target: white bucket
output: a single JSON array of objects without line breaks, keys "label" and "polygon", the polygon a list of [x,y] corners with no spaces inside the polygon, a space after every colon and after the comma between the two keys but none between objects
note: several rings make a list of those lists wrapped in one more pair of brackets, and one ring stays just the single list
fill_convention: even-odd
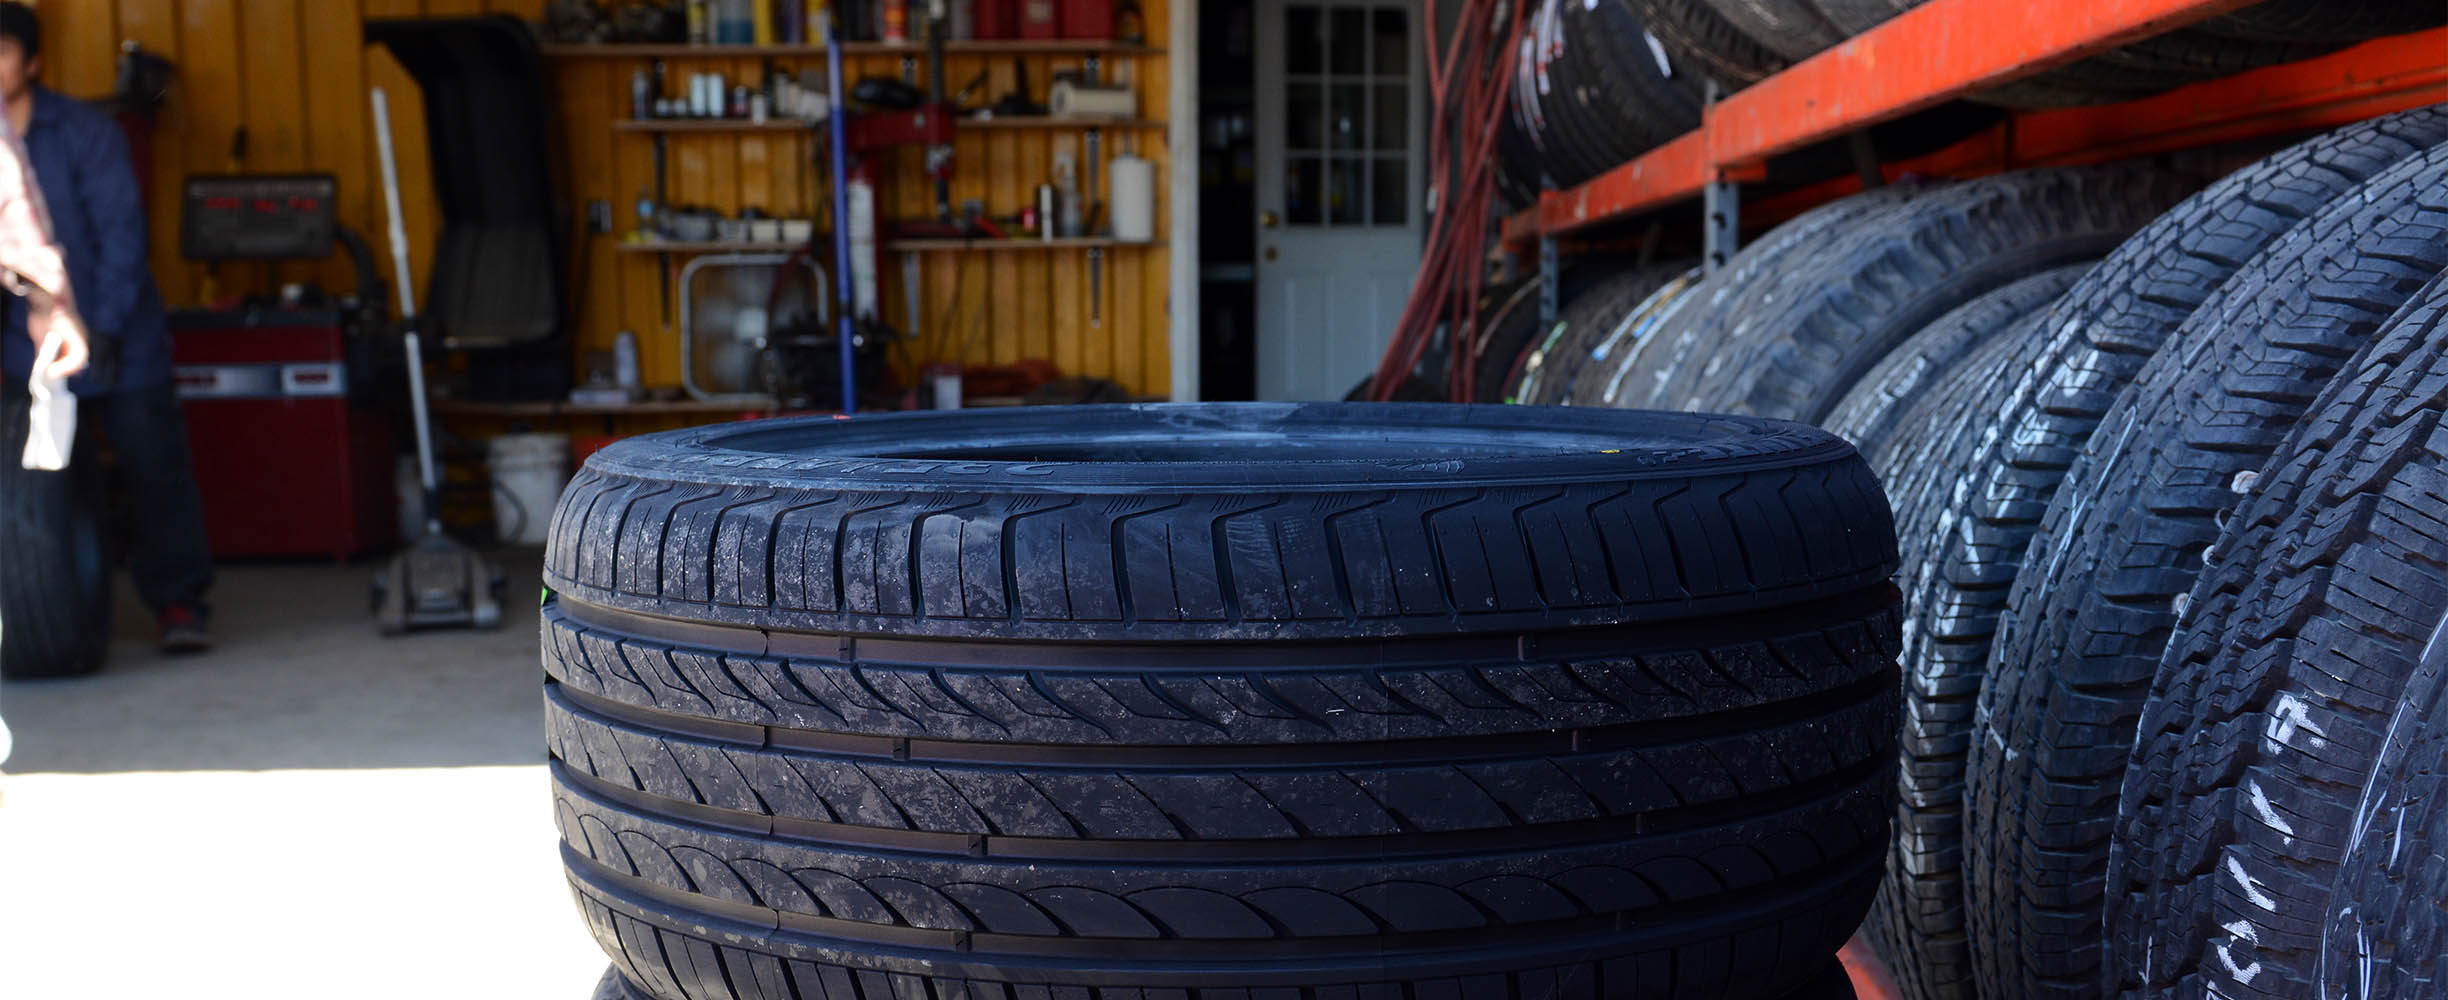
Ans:
[{"label": "white bucket", "polygon": [[505,544],[542,545],[547,542],[551,514],[569,478],[569,440],[565,434],[507,434],[491,439],[488,464],[492,481],[495,523]]}]

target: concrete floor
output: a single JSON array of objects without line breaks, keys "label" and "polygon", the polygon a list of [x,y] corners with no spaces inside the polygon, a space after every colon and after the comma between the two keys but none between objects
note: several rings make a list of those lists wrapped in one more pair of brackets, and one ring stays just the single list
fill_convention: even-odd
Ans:
[{"label": "concrete floor", "polygon": [[377,639],[365,606],[372,565],[224,566],[215,596],[220,649],[202,658],[167,660],[152,652],[149,621],[125,593],[111,664],[94,678],[4,685],[0,701],[17,743],[0,779],[0,998],[494,998],[583,1000],[606,965],[575,911],[560,871],[543,767],[537,638],[530,602],[537,592],[536,553],[504,553],[514,605],[504,629]]}]

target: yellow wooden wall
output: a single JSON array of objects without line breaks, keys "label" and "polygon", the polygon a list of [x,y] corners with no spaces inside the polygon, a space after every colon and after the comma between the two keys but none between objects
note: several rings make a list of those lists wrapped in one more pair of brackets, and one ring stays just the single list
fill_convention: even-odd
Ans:
[{"label": "yellow wooden wall", "polygon": [[[341,289],[353,280],[345,263],[202,266],[177,255],[177,192],[182,176],[194,172],[324,170],[340,177],[341,217],[385,253],[383,213],[366,90],[380,84],[391,94],[415,273],[426,281],[436,220],[415,86],[388,55],[359,42],[364,18],[497,12],[536,18],[546,0],[38,0],[45,31],[45,81],[74,96],[97,96],[110,90],[120,40],[133,40],[172,59],[179,72],[156,132],[152,185],[154,272],[173,306],[311,277]],[[917,361],[956,357],[974,364],[1049,359],[1066,373],[1108,377],[1145,396],[1168,391],[1167,251],[1157,247],[1107,251],[1102,327],[1090,329],[1088,254],[1083,251],[930,252],[924,257]],[[580,352],[608,349],[620,329],[638,333],[649,384],[679,382],[677,334],[665,316],[656,256],[616,253],[614,242],[635,225],[634,202],[653,181],[651,136],[612,129],[628,112],[630,71],[645,62],[624,58],[554,58],[564,192],[573,211],[573,293]],[[673,134],[669,164],[672,201],[824,218],[828,196],[807,161],[819,148],[807,136],[744,134]],[[957,140],[954,200],[980,199],[997,215],[1019,212],[1063,145],[1084,154],[1079,130],[965,130]],[[913,151],[904,153],[883,185],[884,215],[923,217],[932,198]],[[1108,76],[1124,65],[1138,87],[1143,117],[1164,119],[1168,98],[1165,56],[1108,58]],[[1161,128],[1106,133],[1103,156],[1120,153],[1123,135],[1158,167],[1158,237],[1165,238],[1168,149]],[[985,68],[988,99],[1013,89],[1010,57],[954,56],[947,71],[954,88]],[[906,315],[898,254],[883,258],[884,320],[898,329]],[[721,57],[670,61],[671,73],[718,69],[734,80],[755,77],[759,60]],[[598,237],[584,232],[584,206],[594,198],[612,203],[616,234]],[[1078,56],[1030,56],[1028,73],[1040,99],[1052,70],[1078,63]],[[854,59],[848,74],[900,74],[899,56]],[[1143,2],[1148,38],[1167,38],[1166,4]],[[245,162],[230,161],[232,138],[242,126],[249,137]]]}]

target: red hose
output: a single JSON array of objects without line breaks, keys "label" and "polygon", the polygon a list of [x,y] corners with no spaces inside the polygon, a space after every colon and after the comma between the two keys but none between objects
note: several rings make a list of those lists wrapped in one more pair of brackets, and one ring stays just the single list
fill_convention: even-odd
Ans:
[{"label": "red hose", "polygon": [[1372,383],[1372,399],[1388,401],[1433,344],[1440,327],[1448,331],[1454,348],[1448,387],[1454,400],[1475,399],[1474,370],[1478,351],[1477,302],[1484,278],[1481,253],[1493,236],[1494,147],[1509,96],[1523,19],[1522,5],[1514,0],[1466,0],[1440,56],[1431,6],[1421,4],[1431,96],[1434,108],[1429,145],[1431,188],[1436,197],[1417,278]]}]

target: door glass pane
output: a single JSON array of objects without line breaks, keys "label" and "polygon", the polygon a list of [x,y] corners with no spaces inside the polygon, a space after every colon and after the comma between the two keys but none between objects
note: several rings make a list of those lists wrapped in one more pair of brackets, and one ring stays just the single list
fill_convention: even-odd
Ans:
[{"label": "door glass pane", "polygon": [[1366,116],[1367,110],[1363,102],[1366,89],[1360,84],[1335,84],[1330,89],[1330,140],[1333,149],[1344,150],[1362,148],[1368,135]]},{"label": "door glass pane", "polygon": [[1284,181],[1286,223],[1296,225],[1318,225],[1324,221],[1323,174],[1322,161],[1316,156],[1289,157]]},{"label": "door glass pane", "polygon": [[1405,160],[1380,158],[1371,161],[1372,221],[1375,225],[1396,226],[1407,224],[1406,211],[1409,200]]},{"label": "door glass pane", "polygon": [[1329,46],[1331,71],[1336,74],[1362,75],[1369,72],[1366,62],[1370,42],[1365,11],[1355,8],[1335,8],[1330,15],[1332,25]]},{"label": "door glass pane", "polygon": [[1366,194],[1364,189],[1366,160],[1359,158],[1334,158],[1330,163],[1328,206],[1329,223],[1339,225],[1359,225],[1365,223]]},{"label": "door glass pane", "polygon": [[1407,149],[1407,86],[1399,83],[1379,83],[1373,87],[1375,100],[1372,123],[1373,145],[1375,149],[1401,151]]},{"label": "door glass pane", "polygon": [[1407,74],[1407,61],[1412,42],[1407,36],[1407,12],[1400,9],[1379,9],[1373,13],[1373,46],[1374,50],[1373,73],[1382,76],[1402,76]]},{"label": "door glass pane", "polygon": [[1316,150],[1323,148],[1326,130],[1325,88],[1321,84],[1292,82],[1286,84],[1285,132],[1284,145],[1289,151]]},{"label": "door glass pane", "polygon": [[1286,72],[1294,74],[1316,74],[1323,71],[1322,51],[1325,41],[1320,9],[1314,6],[1286,6],[1285,11],[1285,60]]}]

